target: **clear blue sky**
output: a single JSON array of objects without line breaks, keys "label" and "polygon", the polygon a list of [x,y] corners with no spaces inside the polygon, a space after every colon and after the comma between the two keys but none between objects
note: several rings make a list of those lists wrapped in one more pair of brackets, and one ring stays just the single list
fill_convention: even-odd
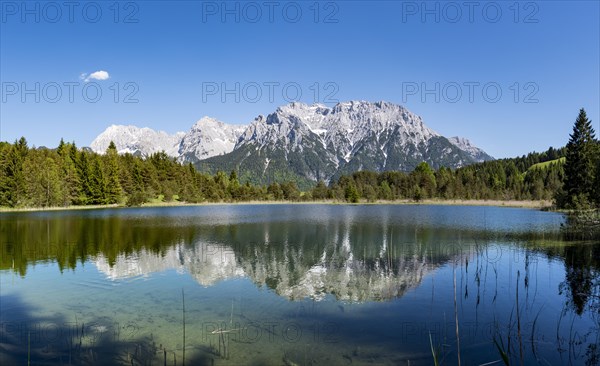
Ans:
[{"label": "clear blue sky", "polygon": [[[110,124],[132,124],[172,132],[185,131],[197,120],[206,115],[231,123],[245,124],[296,97],[298,87],[304,103],[321,102],[331,106],[335,100],[384,100],[401,104],[423,117],[427,125],[444,135],[466,137],[495,157],[510,157],[565,144],[580,107],[584,107],[600,133],[600,7],[598,1],[583,1],[493,2],[474,2],[471,9],[465,2],[377,1],[299,2],[226,2],[181,1],[105,2],[76,2],[72,9],[61,2],[19,2],[2,0],[0,11],[0,73],[2,92],[0,139],[10,141],[24,135],[32,145],[55,147],[61,137],[85,147]],[[239,84],[238,94],[223,94],[223,87],[233,89]]]}]

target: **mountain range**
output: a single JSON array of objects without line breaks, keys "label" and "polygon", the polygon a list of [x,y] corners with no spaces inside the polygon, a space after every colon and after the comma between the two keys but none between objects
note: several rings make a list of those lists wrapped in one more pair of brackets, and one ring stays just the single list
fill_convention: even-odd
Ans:
[{"label": "mountain range", "polygon": [[199,169],[213,172],[237,170],[240,178],[263,183],[287,179],[303,182],[322,180],[327,183],[343,174],[361,170],[384,171],[392,170],[411,171],[421,162],[426,162],[434,168],[445,167],[456,168],[493,158],[464,138],[443,136],[426,126],[421,118],[402,106],[387,102],[350,101],[337,104],[330,108],[321,104],[309,105],[295,102],[280,107],[266,116],[260,115],[247,125],[228,124],[206,116],[196,122],[188,132],[179,132],[173,135],[147,128],[117,125],[110,126],[93,141],[90,148],[102,154],[113,140],[119,152],[145,156],[161,151],[183,163],[192,163]]}]

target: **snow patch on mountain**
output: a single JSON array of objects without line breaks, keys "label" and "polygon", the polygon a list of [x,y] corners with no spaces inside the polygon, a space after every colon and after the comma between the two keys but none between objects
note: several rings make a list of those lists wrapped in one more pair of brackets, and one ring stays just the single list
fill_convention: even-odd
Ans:
[{"label": "snow patch on mountain", "polygon": [[231,152],[234,148],[239,137],[245,130],[247,126],[239,125],[230,125],[210,117],[204,117],[193,125],[189,132],[186,133],[181,142],[178,152],[178,157],[180,161],[189,162],[195,162],[215,156],[222,155]]},{"label": "snow patch on mountain", "polygon": [[113,141],[119,153],[129,153],[141,156],[148,156],[154,153],[164,151],[168,156],[175,157],[179,157],[179,145],[185,133],[181,132],[171,135],[163,131],[156,131],[147,127],[141,128],[131,125],[111,125],[103,132],[91,143],[90,148],[95,152],[104,154],[111,141]]}]

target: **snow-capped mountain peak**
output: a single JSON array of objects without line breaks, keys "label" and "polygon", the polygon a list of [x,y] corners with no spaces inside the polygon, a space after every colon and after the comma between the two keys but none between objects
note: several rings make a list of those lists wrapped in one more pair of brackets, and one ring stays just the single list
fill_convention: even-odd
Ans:
[{"label": "snow-capped mountain peak", "polygon": [[100,153],[104,153],[108,147],[111,141],[113,141],[119,153],[129,153],[141,156],[148,156],[156,152],[165,151],[167,155],[174,157],[178,157],[179,144],[185,133],[181,132],[171,135],[163,131],[156,131],[146,127],[141,128],[131,125],[111,125],[94,140],[90,146],[93,151]]},{"label": "snow-capped mountain peak", "polygon": [[455,168],[493,158],[466,139],[457,137],[447,138],[426,126],[422,118],[400,105],[387,102],[348,101],[339,103],[330,108],[321,104],[307,104],[296,102],[281,106],[266,116],[260,115],[247,125],[230,125],[210,117],[204,117],[196,122],[186,134],[180,133],[173,135],[133,126],[111,126],[93,141],[91,148],[102,153],[112,139],[120,152],[133,152],[145,155],[161,150],[183,162],[201,163],[206,168],[212,170],[238,170],[258,174],[268,180],[285,170],[304,179],[329,181],[342,174],[363,170],[385,171],[389,170],[412,171],[417,164],[424,161],[436,168],[443,166]]},{"label": "snow-capped mountain peak", "polygon": [[228,153],[232,151],[241,133],[245,130],[246,126],[234,125],[230,125],[216,119],[205,116],[194,124],[182,139],[178,152],[180,161],[193,162]]}]

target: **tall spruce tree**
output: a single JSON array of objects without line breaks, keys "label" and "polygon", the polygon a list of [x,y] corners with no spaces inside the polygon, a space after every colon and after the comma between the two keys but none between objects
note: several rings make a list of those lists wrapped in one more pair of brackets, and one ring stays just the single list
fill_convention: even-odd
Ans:
[{"label": "tall spruce tree", "polygon": [[64,192],[62,205],[67,206],[71,204],[77,203],[79,195],[80,184],[75,162],[74,156],[76,160],[76,149],[74,144],[64,143],[62,137],[60,143],[57,149],[57,153],[59,157],[58,162],[62,182],[64,186]]},{"label": "tall spruce tree", "polygon": [[324,182],[321,180],[319,180],[316,186],[313,188],[312,193],[312,197],[315,199],[326,199],[328,195],[328,189]]},{"label": "tall spruce tree", "polygon": [[120,182],[120,171],[118,159],[118,155],[117,150],[115,144],[111,141],[106,151],[106,174],[107,184],[106,188],[107,192],[107,203],[112,204],[120,202],[122,193],[122,188]]},{"label": "tall spruce tree", "polygon": [[23,170],[23,163],[28,153],[28,148],[26,139],[22,136],[19,141],[15,141],[8,153],[5,172],[6,176],[6,201],[10,207],[16,207],[23,204],[25,199],[25,178]]},{"label": "tall spruce tree", "polygon": [[352,182],[346,187],[345,192],[345,197],[346,201],[353,203],[357,203],[359,201],[360,197],[359,193],[354,183]]},{"label": "tall spruce tree", "polygon": [[6,142],[0,142],[0,206],[9,206],[8,202],[11,186],[10,188],[11,182],[7,174],[9,155],[10,150],[12,150],[12,146]]},{"label": "tall spruce tree", "polygon": [[422,198],[427,198],[433,196],[437,186],[435,176],[433,171],[431,167],[425,162],[420,162],[417,166],[412,173],[416,185],[419,189],[415,188],[416,192],[421,194]]},{"label": "tall spruce tree", "polygon": [[239,200],[240,192],[239,193],[240,188],[240,184],[238,178],[236,170],[232,170],[229,177],[228,192],[232,199],[232,200],[236,201]]},{"label": "tall spruce tree", "polygon": [[[88,158],[88,154],[82,150],[77,155],[75,145],[73,145],[73,149],[71,151],[75,151],[76,157],[76,166],[79,183],[79,190],[78,188],[79,196],[77,199],[77,203],[81,205],[89,204],[92,197],[91,180],[91,167],[90,162]],[[73,156],[73,153],[70,154]]]},{"label": "tall spruce tree", "polygon": [[60,170],[54,159],[49,155],[48,151],[39,151],[33,150],[24,161],[23,166],[23,170],[28,173],[25,176],[25,183],[26,205],[36,207],[46,207],[63,205],[64,199],[64,190],[65,188],[60,179]]},{"label": "tall spruce tree", "polygon": [[91,198],[90,203],[95,204],[106,204],[108,200],[107,199],[107,189],[106,180],[99,157],[92,155],[90,176],[90,180]]},{"label": "tall spruce tree", "polygon": [[592,200],[595,191],[594,187],[597,164],[597,142],[595,139],[595,133],[590,120],[588,120],[585,110],[582,107],[575,122],[572,133],[566,147],[566,159],[564,169],[565,176],[564,183],[564,195],[562,199],[558,200],[559,205],[566,208],[582,208],[587,207]]},{"label": "tall spruce tree", "polygon": [[594,185],[594,200],[597,206],[600,207],[600,141],[597,141],[596,152],[597,156],[596,173]]}]

